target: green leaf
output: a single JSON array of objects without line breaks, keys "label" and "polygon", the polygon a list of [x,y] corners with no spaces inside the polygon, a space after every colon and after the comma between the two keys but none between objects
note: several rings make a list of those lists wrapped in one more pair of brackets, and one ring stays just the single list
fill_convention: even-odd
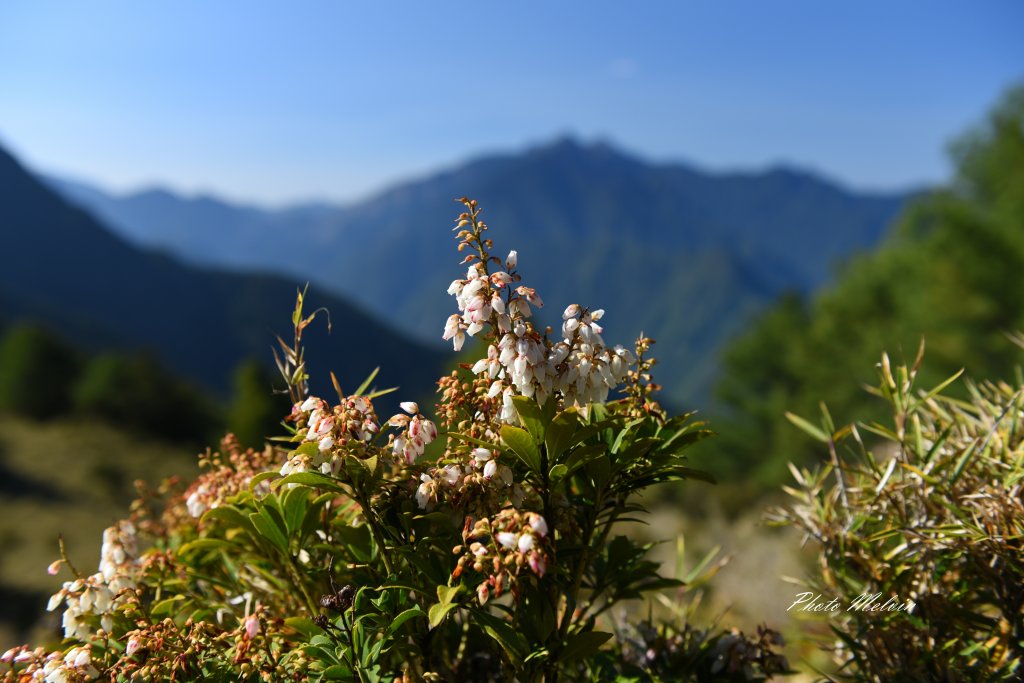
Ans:
[{"label": "green leaf", "polygon": [[522,634],[501,618],[479,610],[473,610],[472,617],[483,627],[484,631],[500,645],[513,665],[518,665],[529,653],[530,648]]},{"label": "green leaf", "polygon": [[207,511],[201,519],[204,523],[213,520],[218,520],[224,522],[227,526],[242,529],[250,533],[254,533],[255,529],[248,517],[235,507],[228,505],[223,505]]},{"label": "green leaf", "polygon": [[272,507],[264,507],[257,513],[251,513],[248,518],[260,535],[267,540],[283,553],[288,554],[288,541],[283,521]]},{"label": "green leaf", "polygon": [[309,489],[300,487],[297,487],[286,492],[281,500],[281,509],[286,532],[290,536],[301,530],[305,514],[309,506]]},{"label": "green leaf", "polygon": [[717,480],[710,473],[700,470],[684,466],[675,466],[670,469],[672,474],[686,479],[693,479],[706,482],[712,484],[717,484]]},{"label": "green leaf", "polygon": [[231,544],[227,541],[222,539],[210,538],[199,538],[184,544],[178,550],[179,556],[183,556],[195,551],[204,550],[222,550]]},{"label": "green leaf", "polygon": [[325,632],[311,620],[304,617],[289,617],[284,620],[285,625],[300,633],[308,639]]},{"label": "green leaf", "polygon": [[373,475],[376,471],[379,460],[377,454],[370,457],[363,459],[359,459],[360,464],[367,470],[369,474]]},{"label": "green leaf", "polygon": [[334,496],[332,493],[324,493],[319,496],[306,508],[300,529],[300,541],[311,535],[321,525],[321,513],[324,507]]},{"label": "green leaf", "polygon": [[551,468],[548,475],[550,480],[554,482],[557,482],[563,479],[568,473],[568,467],[564,464],[558,464]]},{"label": "green leaf", "polygon": [[345,489],[339,485],[339,480],[333,478],[316,472],[297,472],[289,475],[274,482],[274,487],[279,487],[291,484],[295,484],[309,486],[345,494],[347,493]]},{"label": "green leaf", "polygon": [[158,602],[151,608],[150,613],[154,616],[169,616],[174,614],[177,610],[176,603],[187,600],[185,595],[175,595]]},{"label": "green leaf", "polygon": [[257,486],[264,481],[280,477],[279,472],[272,470],[258,473],[249,481],[249,490],[254,491]]},{"label": "green leaf", "polygon": [[545,439],[546,421],[543,412],[541,408],[533,397],[519,396],[513,396],[512,400],[521,421],[536,442],[541,442]]},{"label": "green leaf", "polygon": [[360,396],[368,389],[379,372],[380,369],[378,365],[351,395],[356,396]]},{"label": "green leaf", "polygon": [[558,657],[558,661],[567,662],[592,656],[601,646],[612,637],[611,633],[595,631],[585,631],[574,635],[570,637]]},{"label": "green leaf", "polygon": [[468,435],[455,432],[448,432],[447,435],[471,444],[484,447],[492,450],[495,447],[494,443],[482,440]]},{"label": "green leaf", "polygon": [[585,469],[592,479],[595,488],[599,490],[603,489],[607,484],[611,475],[611,464],[607,456],[590,459],[588,462]]},{"label": "green leaf", "polygon": [[786,412],[785,415],[790,422],[813,438],[823,443],[828,443],[830,440],[827,434],[821,429],[815,426],[805,419],[791,412]]},{"label": "green leaf", "polygon": [[419,617],[427,618],[427,615],[420,607],[416,606],[401,613],[392,620],[387,629],[387,635],[393,635],[403,624],[412,619]]},{"label": "green leaf", "polygon": [[356,679],[352,672],[347,666],[340,664],[335,664],[325,669],[321,675],[321,680],[356,680]]},{"label": "green leaf", "polygon": [[975,441],[967,448],[958,460],[954,467],[954,469],[950,478],[950,486],[954,485],[959,479],[963,471],[975,452],[978,445],[978,441]]},{"label": "green leaf", "polygon": [[660,452],[679,454],[693,445],[716,434],[710,429],[696,427],[704,423],[695,423],[687,428],[674,434],[665,441],[659,448]]},{"label": "green leaf", "polygon": [[347,525],[334,528],[333,532],[339,541],[339,545],[359,563],[367,564],[373,560],[373,542],[371,533],[366,525],[354,526]]},{"label": "green leaf", "polygon": [[289,453],[289,458],[290,458],[296,455],[306,455],[310,457],[316,457],[319,453],[319,447],[317,442],[305,442]]},{"label": "green leaf", "polygon": [[428,620],[430,628],[433,629],[440,625],[448,613],[459,605],[453,601],[462,586],[437,586],[437,594],[439,602],[431,606],[428,613]]},{"label": "green leaf", "polygon": [[594,460],[605,456],[606,448],[604,444],[599,443],[580,447],[572,451],[566,461],[568,471],[566,476],[570,475],[576,470]]},{"label": "green leaf", "polygon": [[502,440],[514,454],[520,458],[531,472],[540,474],[540,454],[534,439],[526,430],[509,425],[503,425],[501,429],[501,436]]},{"label": "green leaf", "polygon": [[573,445],[578,423],[578,418],[575,410],[568,410],[557,414],[548,426],[544,438],[548,454],[549,462],[555,463],[567,449]]}]

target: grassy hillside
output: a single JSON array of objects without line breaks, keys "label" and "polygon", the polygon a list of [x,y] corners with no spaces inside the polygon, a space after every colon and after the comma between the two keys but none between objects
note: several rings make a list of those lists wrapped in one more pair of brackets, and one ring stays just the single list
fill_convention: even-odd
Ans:
[{"label": "grassy hillside", "polygon": [[[58,588],[62,579],[47,575],[47,565],[59,557],[58,535],[63,534],[70,557],[83,571],[94,571],[98,561],[102,530],[124,516],[134,495],[133,483],[137,478],[154,483],[170,475],[192,476],[197,471],[195,453],[123,433],[105,425],[78,420],[38,422],[0,415],[0,540],[4,549],[0,559],[0,646],[4,648],[24,638],[24,630],[32,627],[36,616],[41,613],[50,594]],[[59,617],[49,615],[55,625]]]}]

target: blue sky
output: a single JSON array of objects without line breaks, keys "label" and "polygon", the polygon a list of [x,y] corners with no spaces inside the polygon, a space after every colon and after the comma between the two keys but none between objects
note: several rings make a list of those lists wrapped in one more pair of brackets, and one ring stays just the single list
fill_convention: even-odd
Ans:
[{"label": "blue sky", "polygon": [[419,175],[484,151],[516,149],[566,133],[610,140],[649,159],[686,161],[715,170],[758,168],[781,162],[810,167],[858,188],[900,188],[947,177],[946,143],[980,117],[1009,83],[1024,78],[1024,2],[883,1],[668,2],[280,2],[51,2],[47,0],[7,0],[0,5],[0,141],[37,169],[79,177],[119,191],[155,183],[269,204],[312,198],[355,199],[398,179]]}]

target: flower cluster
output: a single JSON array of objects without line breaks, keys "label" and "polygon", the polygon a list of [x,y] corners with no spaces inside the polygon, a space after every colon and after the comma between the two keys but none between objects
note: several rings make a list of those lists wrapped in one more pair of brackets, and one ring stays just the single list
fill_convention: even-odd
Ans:
[{"label": "flower cluster", "polygon": [[[270,446],[262,450],[244,449],[232,434],[221,441],[220,452],[209,451],[200,458],[200,467],[205,470],[184,493],[185,507],[192,518],[199,518],[208,510],[219,506],[230,497],[247,490],[253,477],[266,469],[281,456]],[[256,494],[262,495],[269,491],[269,484],[265,482],[257,487]],[[173,516],[177,509],[175,505],[169,505],[163,517]],[[174,526],[176,519],[166,519],[170,526]]]},{"label": "flower cluster", "polygon": [[19,681],[46,683],[76,683],[96,680],[99,676],[99,671],[93,666],[90,647],[86,645],[70,648],[66,653],[56,652],[48,652],[43,648],[30,649],[25,646],[11,648],[0,657],[0,661],[19,670]]},{"label": "flower cluster", "polygon": [[457,579],[467,567],[486,576],[477,588],[478,599],[482,605],[491,597],[500,597],[507,588],[515,590],[514,584],[524,567],[528,567],[539,579],[547,571],[548,555],[545,549],[545,540],[549,532],[548,524],[542,516],[534,512],[521,512],[512,508],[504,508],[491,519],[485,518],[475,522],[467,517],[463,533],[463,543],[453,549],[453,553],[460,556],[452,576]]},{"label": "flower cluster", "polygon": [[610,390],[622,383],[635,359],[629,351],[621,346],[608,349],[601,335],[603,328],[596,322],[604,316],[602,308],[591,312],[577,304],[572,304],[563,311],[562,341],[554,346],[549,357],[549,362],[556,367],[556,386],[567,404],[584,405],[606,401]]},{"label": "flower cluster", "polygon": [[438,465],[421,474],[415,497],[420,509],[430,510],[443,496],[454,507],[459,507],[463,501],[472,500],[481,503],[487,492],[495,492],[498,501],[509,500],[514,507],[520,507],[525,496],[522,486],[514,482],[513,472],[508,466],[499,462],[500,454],[493,449],[478,447],[470,451],[464,461]]},{"label": "flower cluster", "polygon": [[528,320],[532,314],[531,306],[542,307],[543,301],[535,289],[517,284],[521,279],[517,272],[518,256],[513,250],[504,262],[504,270],[488,271],[488,263],[503,263],[487,253],[492,243],[482,236],[487,227],[480,219],[475,203],[469,201],[470,212],[461,214],[458,220],[460,250],[471,249],[477,252],[466,257],[470,264],[465,278],[452,281],[447,293],[455,296],[460,313],[449,316],[442,339],[451,339],[456,350],[461,350],[466,337],[482,333],[491,340],[486,355],[472,366],[472,372],[489,379],[488,398],[502,397],[501,421],[514,424],[518,419],[511,399],[515,395],[534,397],[542,404],[557,391],[566,405],[580,405],[605,401],[611,390],[623,382],[634,359],[629,351],[619,346],[609,350],[601,335],[603,328],[598,324],[604,310],[589,311],[575,303],[567,307],[562,316],[562,340],[554,343]]},{"label": "flower cluster", "polygon": [[53,611],[63,602],[66,606],[62,621],[65,637],[86,641],[93,630],[95,617],[99,617],[99,623],[104,631],[110,632],[113,625],[113,616],[124,603],[135,588],[136,560],[138,552],[135,527],[130,521],[122,521],[104,531],[99,570],[96,574],[66,582],[60,590],[51,597],[47,607],[48,611]]},{"label": "flower cluster", "polygon": [[401,458],[407,464],[412,464],[423,454],[425,447],[437,437],[437,429],[434,423],[420,413],[418,404],[414,402],[402,402],[400,406],[407,414],[396,414],[389,419],[388,424],[401,430],[395,437],[392,443],[392,452],[396,458]]},{"label": "flower cluster", "polygon": [[497,342],[489,345],[486,358],[479,359],[471,368],[474,374],[485,376],[491,381],[487,397],[494,398],[501,394],[503,403],[500,418],[503,422],[515,423],[516,415],[511,398],[516,394],[536,398],[541,405],[557,390],[566,405],[584,405],[607,400],[610,390],[622,383],[635,360],[630,351],[620,346],[608,349],[601,335],[603,329],[597,322],[604,314],[603,310],[590,311],[573,303],[563,312],[562,341],[552,344],[546,336],[542,337],[528,320],[514,319],[510,330],[503,334]]},{"label": "flower cluster", "polygon": [[289,419],[295,423],[297,431],[302,436],[302,444],[315,444],[314,452],[300,447],[280,469],[282,475],[315,470],[325,474],[338,474],[345,456],[365,457],[367,445],[380,430],[371,400],[363,396],[351,396],[343,399],[338,405],[331,407],[322,399],[311,396],[294,406]]}]

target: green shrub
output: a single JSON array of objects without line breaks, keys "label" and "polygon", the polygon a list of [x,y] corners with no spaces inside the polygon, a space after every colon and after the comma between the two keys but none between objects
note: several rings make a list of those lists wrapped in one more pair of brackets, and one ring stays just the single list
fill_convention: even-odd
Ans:
[{"label": "green shrub", "polygon": [[70,406],[70,389],[79,370],[79,362],[75,353],[48,331],[37,326],[25,324],[11,327],[0,342],[0,409],[38,419],[57,416],[66,413]]},{"label": "green shrub", "polygon": [[166,439],[197,442],[204,441],[215,423],[212,411],[203,395],[197,390],[170,375],[150,355],[132,356],[120,354],[108,354],[95,357],[87,364],[73,390],[74,409],[81,414],[99,417],[117,426]]},{"label": "green shrub", "polygon": [[[824,443],[831,464],[815,471],[794,469],[796,505],[773,514],[777,521],[797,527],[819,548],[818,572],[810,587],[826,601],[833,597],[841,607],[828,620],[838,640],[833,654],[847,676],[855,681],[977,681],[1020,680],[1024,651],[1024,473],[1024,384],[997,382],[966,385],[968,401],[944,396],[948,381],[929,391],[914,390],[922,355],[915,364],[893,368],[883,355],[878,393],[891,413],[891,422],[853,425],[836,430],[826,410],[820,428],[794,417],[810,436]],[[860,597],[862,602],[902,608],[894,610],[849,609]]]},{"label": "green shrub", "polygon": [[[637,495],[662,482],[708,478],[685,463],[685,451],[709,434],[700,421],[666,415],[652,396],[650,339],[638,339],[634,351],[604,345],[600,312],[573,304],[564,310],[560,333],[535,327],[530,317],[542,298],[521,282],[515,251],[504,260],[493,257],[476,202],[464,199],[456,235],[470,271],[450,285],[460,308],[446,323],[444,334],[459,351],[468,336],[483,340],[487,356],[442,378],[434,419],[412,401],[387,420],[377,415],[372,380],[332,401],[309,395],[301,337],[316,315],[305,315],[301,293],[293,315],[294,339],[279,349],[277,363],[291,393],[290,434],[259,451],[243,449],[233,436],[199,460],[204,472],[187,486],[168,485],[134,504],[132,516],[105,531],[99,573],[82,574],[65,554],[60,562],[73,575],[51,601],[51,610],[63,605],[64,645],[58,650],[14,648],[0,657],[11,668],[4,679],[108,680],[521,681],[595,680],[652,681],[760,680],[788,669],[777,635],[763,628],[756,637],[693,625],[685,608],[689,594],[678,578],[663,577],[645,545],[616,532],[620,523],[646,514]],[[93,371],[94,395],[119,400],[93,404],[115,412],[135,407],[122,399],[133,378],[96,380],[117,375],[110,363]],[[623,611],[624,604],[671,590],[676,610],[666,619],[653,619],[648,610]],[[699,569],[686,578],[694,585],[702,578]],[[621,386],[625,398],[607,400]]]},{"label": "green shrub", "polygon": [[239,365],[233,379],[234,397],[227,416],[227,430],[235,435],[243,446],[258,447],[270,436],[280,431],[281,417],[288,412],[288,401],[286,397],[273,393],[271,378],[258,361],[250,360]]}]

